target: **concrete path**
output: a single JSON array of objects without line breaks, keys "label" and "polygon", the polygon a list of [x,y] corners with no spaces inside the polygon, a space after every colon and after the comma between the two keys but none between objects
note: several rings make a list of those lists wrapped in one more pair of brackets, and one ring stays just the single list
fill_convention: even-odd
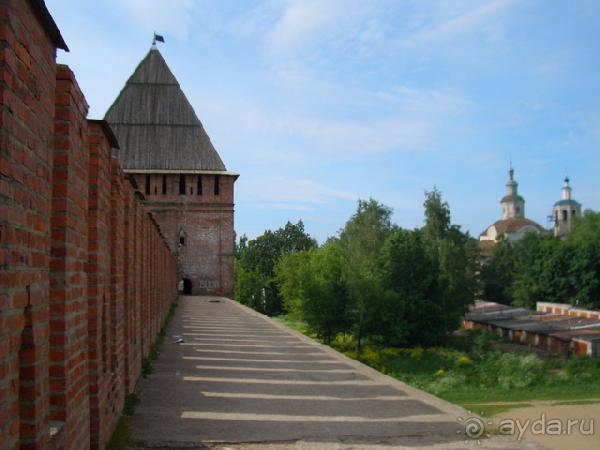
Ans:
[{"label": "concrete path", "polygon": [[[141,382],[139,389],[140,402],[132,421],[134,435],[141,448],[216,448],[257,449],[375,448],[379,446],[449,448],[478,447],[478,443],[465,435],[464,422],[470,417],[466,411],[379,373],[228,299],[213,297],[183,296],[180,301],[159,358],[153,365],[153,373]],[[539,448],[502,437],[484,438],[478,448]],[[173,342],[173,335],[182,335],[186,342],[178,344]]]}]

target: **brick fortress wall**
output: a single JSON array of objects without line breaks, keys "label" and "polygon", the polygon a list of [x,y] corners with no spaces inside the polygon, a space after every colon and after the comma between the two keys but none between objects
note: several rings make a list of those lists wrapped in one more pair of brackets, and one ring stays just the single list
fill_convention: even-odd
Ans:
[{"label": "brick fortress wall", "polygon": [[150,209],[172,250],[178,256],[179,280],[186,279],[191,281],[191,294],[214,294],[231,297],[233,293],[234,219],[234,184],[236,177],[229,175],[199,174],[157,174],[133,173],[139,190],[145,197],[145,205]]},{"label": "brick fortress wall", "polygon": [[103,449],[117,422],[127,394],[132,392],[143,361],[176,295],[177,261],[133,185],[134,181],[125,176],[110,151],[117,144],[105,122],[86,120],[87,105],[70,68],[55,64],[56,47],[32,6],[39,2],[19,0],[0,0],[0,449]]}]

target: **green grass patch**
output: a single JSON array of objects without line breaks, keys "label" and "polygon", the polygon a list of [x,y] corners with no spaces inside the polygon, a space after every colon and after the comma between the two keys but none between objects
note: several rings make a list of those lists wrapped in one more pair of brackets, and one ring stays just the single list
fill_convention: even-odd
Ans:
[{"label": "green grass patch", "polygon": [[512,403],[510,404],[467,404],[461,405],[466,409],[471,412],[479,415],[483,417],[492,417],[500,413],[509,411],[515,409],[519,408],[523,408],[533,406],[528,403]]},{"label": "green grass patch", "polygon": [[[469,409],[474,405],[497,402],[511,402],[521,405],[527,405],[529,401],[541,400],[571,402],[585,401],[593,397],[600,398],[600,358],[577,356],[566,358],[553,357],[543,358],[533,353],[525,354],[500,351],[495,348],[499,338],[489,333],[474,331],[469,331],[450,338],[445,346],[426,348],[386,348],[366,343],[359,360],[376,369],[411,385]],[[354,357],[355,343],[349,335],[339,335],[329,345],[350,357]],[[276,320],[294,329],[313,337],[304,322],[284,316]],[[483,409],[488,414],[496,414],[516,405],[489,405]]]},{"label": "green grass patch", "polygon": [[570,400],[553,403],[551,404],[552,406],[569,405],[580,405],[599,404],[600,402],[600,398],[596,399],[586,400]]},{"label": "green grass patch", "polygon": [[306,323],[300,320],[296,319],[289,315],[279,315],[281,316],[272,317],[272,319],[288,327],[308,336],[316,340],[316,334],[311,331]]},{"label": "green grass patch", "polygon": [[132,444],[131,427],[127,416],[121,416],[114,431],[113,432],[109,441],[106,447],[106,450],[123,450],[131,446]]},{"label": "green grass patch", "polygon": [[152,373],[152,362],[158,358],[159,354],[159,350],[163,342],[166,335],[166,330],[172,319],[177,305],[175,302],[171,304],[163,325],[158,335],[149,350],[148,356],[144,358],[142,364],[141,375],[145,378]]}]

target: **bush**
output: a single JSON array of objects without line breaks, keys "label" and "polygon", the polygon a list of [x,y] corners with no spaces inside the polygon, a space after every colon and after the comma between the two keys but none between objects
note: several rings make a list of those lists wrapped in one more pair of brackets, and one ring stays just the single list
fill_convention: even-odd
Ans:
[{"label": "bush", "polygon": [[382,366],[379,352],[376,351],[369,347],[365,346],[361,354],[360,358],[361,362],[370,366],[378,370],[380,370]]},{"label": "bush", "polygon": [[[499,355],[496,361],[488,367],[483,366],[482,369],[487,370],[496,375],[497,384],[504,389],[523,388],[544,382],[546,378],[546,372],[542,360],[535,355],[520,356],[509,353],[504,353]],[[491,381],[493,382],[493,376]]]},{"label": "bush", "polygon": [[437,395],[453,390],[460,387],[464,387],[468,384],[465,376],[460,374],[452,373],[448,373],[440,376],[437,381],[435,381],[429,385],[427,390]]}]

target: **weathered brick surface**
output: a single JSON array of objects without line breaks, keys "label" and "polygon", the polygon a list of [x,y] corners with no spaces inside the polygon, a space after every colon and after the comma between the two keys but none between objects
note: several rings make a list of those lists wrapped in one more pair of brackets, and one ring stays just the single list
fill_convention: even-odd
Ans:
[{"label": "weathered brick surface", "polygon": [[126,179],[117,161],[111,158],[112,134],[105,123],[86,120],[87,106],[73,74],[67,66],[55,66],[55,47],[26,0],[0,0],[0,449],[104,449],[124,404],[125,396],[133,390],[145,356],[157,334],[170,304],[176,298],[177,262],[139,195]]},{"label": "weathered brick surface", "polygon": [[[234,215],[234,187],[235,177],[222,175],[218,176],[206,174],[202,175],[192,174],[185,175],[186,194],[180,194],[180,174],[135,174],[136,183],[140,191],[145,193],[145,205],[150,209],[173,252],[177,255],[178,262],[179,280],[186,279],[190,281],[193,294],[214,294],[231,296],[233,289]],[[218,181],[218,194],[214,183]],[[163,182],[166,188],[163,194]],[[183,246],[179,241],[183,237]],[[197,183],[200,176],[201,182]]]},{"label": "weathered brick surface", "polygon": [[76,82],[73,72],[67,66],[57,66],[56,99],[53,167],[51,231],[50,290],[50,351],[49,356],[50,420],[61,423],[64,427],[65,439],[75,448],[83,448],[89,439],[89,413],[87,359],[87,341],[88,293],[85,267],[88,257],[88,182],[89,156],[87,116],[88,106]]},{"label": "weathered brick surface", "polygon": [[51,187],[53,120],[55,80],[55,49],[46,36],[44,29],[34,15],[27,1],[17,0],[2,0],[0,5],[0,331],[0,439],[3,448],[17,448],[20,441],[23,448],[42,448],[47,441],[48,401],[48,313]]},{"label": "weathered brick surface", "polygon": [[88,330],[90,421],[90,432],[93,443],[104,442],[108,439],[109,418],[105,406],[107,401],[109,377],[109,312],[111,264],[110,255],[111,165],[110,144],[100,123],[89,123],[89,147],[90,151],[89,166],[88,246],[88,263],[87,267],[88,283]]}]

